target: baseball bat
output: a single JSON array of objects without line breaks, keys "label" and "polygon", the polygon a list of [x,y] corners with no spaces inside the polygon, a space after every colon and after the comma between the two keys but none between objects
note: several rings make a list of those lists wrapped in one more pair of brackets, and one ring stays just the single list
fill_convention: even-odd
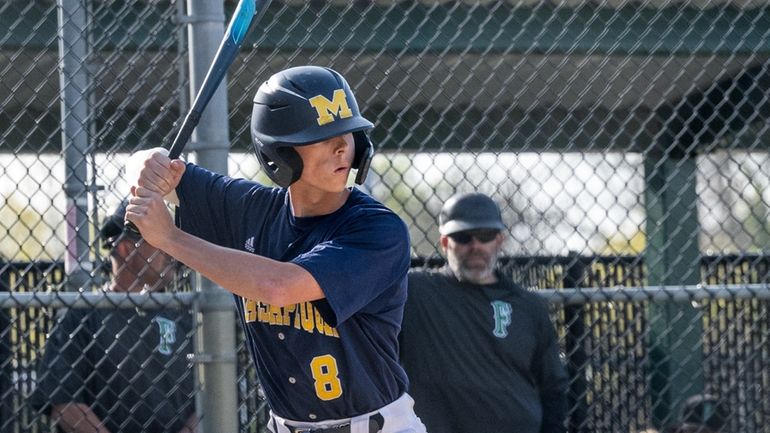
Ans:
[{"label": "baseball bat", "polygon": [[271,0],[240,0],[207,73],[195,98],[193,103],[187,113],[180,128],[169,149],[169,158],[174,159],[178,158],[189,140],[206,106],[215,92],[236,56],[243,41],[252,23],[260,20]]},{"label": "baseball bat", "polygon": [[[169,149],[169,158],[174,159],[179,157],[189,140],[205,108],[221,82],[238,53],[240,47],[252,24],[260,19],[272,0],[240,0],[229,23],[222,40],[203,81]],[[133,223],[127,220],[125,224],[128,229],[138,233],[137,229]]]}]

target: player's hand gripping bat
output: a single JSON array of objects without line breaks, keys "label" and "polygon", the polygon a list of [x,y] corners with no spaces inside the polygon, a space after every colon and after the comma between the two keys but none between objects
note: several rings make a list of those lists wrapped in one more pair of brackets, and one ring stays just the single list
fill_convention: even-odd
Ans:
[{"label": "player's hand gripping bat", "polygon": [[[177,159],[189,140],[206,106],[217,89],[233,61],[238,53],[240,47],[252,24],[260,20],[271,0],[240,0],[237,6],[207,73],[188,112],[185,117],[182,124],[169,149],[169,159]],[[126,227],[135,232],[139,232],[133,223],[126,221]]]}]

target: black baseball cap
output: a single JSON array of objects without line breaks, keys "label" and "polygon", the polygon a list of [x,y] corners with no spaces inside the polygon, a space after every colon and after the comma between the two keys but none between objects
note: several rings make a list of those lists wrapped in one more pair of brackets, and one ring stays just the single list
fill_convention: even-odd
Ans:
[{"label": "black baseball cap", "polygon": [[104,248],[109,249],[113,248],[116,240],[125,230],[125,218],[126,208],[128,204],[128,200],[124,198],[119,204],[111,215],[107,216],[104,221],[100,230],[101,239]]},{"label": "black baseball cap", "polygon": [[481,193],[462,193],[454,196],[446,201],[441,210],[439,217],[439,232],[443,235],[449,235],[455,233],[469,230],[484,229],[505,230],[506,228],[502,221],[500,209],[494,201],[486,195]]}]

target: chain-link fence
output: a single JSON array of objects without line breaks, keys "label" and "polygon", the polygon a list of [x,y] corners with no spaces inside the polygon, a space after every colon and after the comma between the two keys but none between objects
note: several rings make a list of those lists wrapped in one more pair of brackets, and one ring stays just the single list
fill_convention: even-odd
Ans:
[{"label": "chain-link fence", "polygon": [[[260,83],[272,73],[290,66],[315,63],[339,70],[353,87],[364,115],[376,124],[372,136],[377,152],[364,189],[396,211],[409,224],[415,266],[440,263],[436,219],[442,203],[455,192],[483,191],[500,203],[509,230],[502,267],[516,280],[549,298],[571,376],[569,424],[571,432],[634,432],[669,422],[685,397],[710,391],[731,403],[730,432],[769,432],[768,381],[768,256],[770,197],[767,154],[770,75],[770,4],[762,0],[537,1],[273,1],[228,72],[227,99],[221,99],[228,121],[204,118],[202,125],[216,126],[223,141],[201,132],[193,137],[191,158],[208,163],[217,157],[232,175],[267,181],[249,145],[250,100]],[[48,431],[48,414],[30,404],[48,333],[73,302],[113,313],[158,310],[161,306],[192,312],[194,322],[185,339],[207,340],[200,299],[205,290],[168,292],[159,307],[147,295],[103,303],[107,296],[98,289],[109,279],[99,226],[128,190],[121,170],[129,151],[170,143],[202,65],[209,63],[197,50],[217,39],[236,2],[170,1],[0,0],[0,280],[0,432]],[[263,429],[266,407],[240,337],[235,356],[212,360],[199,350],[186,360],[191,371],[214,365],[236,365],[237,379],[230,386],[238,406],[228,409],[243,432]],[[199,416],[207,418],[206,387],[193,385]],[[145,330],[162,330],[155,321]]]}]

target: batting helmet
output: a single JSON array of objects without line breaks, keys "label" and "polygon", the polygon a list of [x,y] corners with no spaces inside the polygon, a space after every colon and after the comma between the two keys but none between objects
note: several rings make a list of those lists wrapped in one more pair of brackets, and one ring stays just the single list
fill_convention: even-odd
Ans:
[{"label": "batting helmet", "polygon": [[353,93],[342,75],[332,69],[314,66],[302,66],[288,69],[275,74],[260,86],[254,98],[251,125],[251,133],[258,159],[269,177],[280,186],[287,187],[300,178],[304,166],[300,157],[293,147],[311,144],[349,133],[354,136],[355,152],[352,168],[357,169],[356,183],[362,184],[366,176],[373,153],[373,146],[365,131],[372,128],[373,124],[361,115]]}]

